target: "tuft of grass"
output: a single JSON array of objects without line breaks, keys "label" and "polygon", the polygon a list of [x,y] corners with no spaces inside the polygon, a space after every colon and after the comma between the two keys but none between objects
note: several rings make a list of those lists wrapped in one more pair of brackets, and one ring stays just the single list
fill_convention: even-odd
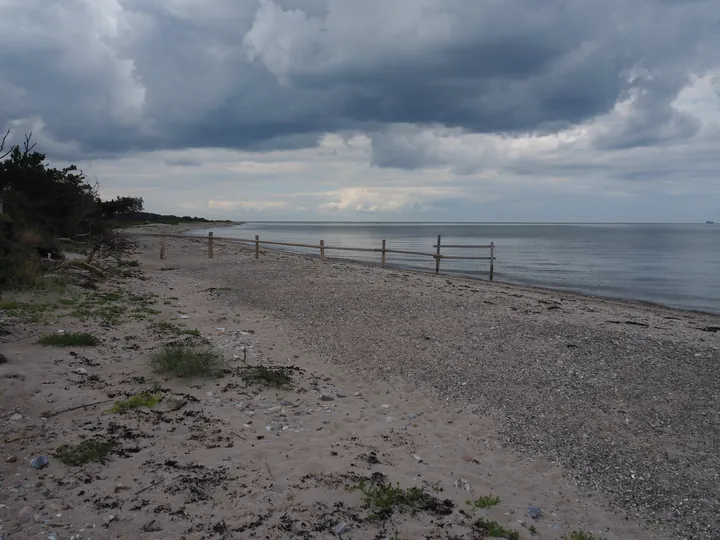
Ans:
[{"label": "tuft of grass", "polygon": [[573,531],[569,537],[565,536],[563,540],[605,540],[602,538],[594,535],[583,531]]},{"label": "tuft of grass", "polygon": [[385,519],[389,517],[395,509],[403,509],[415,513],[419,511],[426,511],[438,515],[448,515],[452,513],[453,504],[449,500],[441,501],[418,487],[403,489],[398,485],[394,486],[387,482],[382,474],[375,474],[369,481],[362,479],[355,485],[346,489],[350,491],[360,491],[363,495],[363,500],[366,506],[374,509],[378,518]]},{"label": "tuft of grass", "polygon": [[133,409],[141,407],[148,407],[150,408],[158,404],[162,398],[162,392],[154,392],[149,390],[136,394],[125,400],[121,400],[115,401],[113,406],[109,411],[116,414],[123,414]]},{"label": "tuft of grass", "polygon": [[55,456],[63,463],[67,465],[76,466],[82,465],[94,461],[103,461],[114,447],[114,442],[101,439],[89,439],[74,445],[61,445],[56,451]]},{"label": "tuft of grass", "polygon": [[251,366],[244,369],[241,376],[244,381],[249,384],[259,383],[263,383],[276,388],[281,388],[289,386],[292,382],[292,377],[281,368],[269,368],[265,366]]},{"label": "tuft of grass", "polygon": [[500,503],[500,498],[496,496],[488,495],[490,496],[482,496],[475,500],[467,500],[466,504],[471,506],[475,508],[483,509],[492,507]]},{"label": "tuft of grass", "polygon": [[67,347],[78,346],[94,346],[99,344],[100,340],[91,334],[87,333],[82,333],[68,332],[70,333],[54,334],[50,334],[41,338],[38,343],[42,345],[49,346]]},{"label": "tuft of grass", "polygon": [[207,377],[216,377],[220,375],[223,363],[220,355],[211,349],[202,348],[184,345],[166,345],[151,355],[150,364],[154,371],[162,373],[170,373],[179,377],[192,377],[196,376]]},{"label": "tuft of grass", "polygon": [[520,538],[519,532],[514,530],[504,528],[496,522],[480,518],[473,523],[472,528],[477,532],[491,538],[504,538],[508,540],[519,540]]},{"label": "tuft of grass", "polygon": [[533,535],[535,535],[540,534],[535,526],[536,525],[530,525],[528,528],[529,532]]},{"label": "tuft of grass", "polygon": [[140,266],[140,262],[137,260],[123,260],[124,264],[130,267],[138,267]]}]

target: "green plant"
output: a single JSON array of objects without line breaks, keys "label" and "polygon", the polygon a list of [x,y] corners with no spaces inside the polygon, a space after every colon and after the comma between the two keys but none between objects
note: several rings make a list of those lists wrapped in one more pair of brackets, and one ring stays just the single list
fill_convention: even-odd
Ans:
[{"label": "green plant", "polygon": [[127,412],[130,410],[141,407],[148,407],[150,408],[158,404],[162,398],[162,392],[145,391],[134,395],[125,400],[120,400],[116,401],[110,411],[111,413],[122,414]]},{"label": "green plant", "polygon": [[605,540],[602,538],[594,535],[583,531],[573,531],[569,537],[565,536],[563,540]]},{"label": "green plant", "polygon": [[222,359],[218,353],[210,349],[201,348],[183,345],[167,345],[150,355],[150,365],[156,372],[169,373],[179,377],[192,377],[196,376],[213,377],[220,375],[222,367]]},{"label": "green plant", "polygon": [[530,525],[528,528],[529,532],[533,535],[535,535],[540,534],[535,526],[536,525]]},{"label": "green plant", "polygon": [[41,338],[38,343],[47,346],[70,347],[77,346],[94,346],[100,343],[99,339],[91,334],[87,333],[80,333],[70,332],[68,333],[49,334]]},{"label": "green plant", "polygon": [[101,461],[110,453],[114,446],[114,442],[101,439],[89,439],[74,445],[61,445],[56,451],[55,455],[63,464],[74,466],[82,465],[92,461]]},{"label": "green plant", "polygon": [[394,486],[387,482],[382,474],[376,473],[369,480],[361,479],[355,486],[347,487],[348,491],[360,491],[363,495],[363,501],[367,507],[375,509],[375,518],[385,519],[389,517],[395,509],[407,510],[413,513],[420,511],[426,511],[438,515],[448,515],[452,513],[453,503],[449,500],[441,501],[418,487],[403,489],[398,485]]},{"label": "green plant", "polygon": [[509,540],[519,540],[520,536],[517,531],[504,528],[496,522],[480,518],[474,522],[472,526],[473,530],[487,537],[496,538],[505,538]]},{"label": "green plant", "polygon": [[269,368],[265,366],[249,366],[244,369],[241,376],[245,382],[249,384],[258,383],[263,383],[278,388],[286,387],[291,384],[292,380],[291,376],[282,368]]},{"label": "green plant", "polygon": [[471,506],[482,509],[489,508],[496,505],[500,503],[500,498],[496,496],[488,495],[490,496],[482,496],[475,500],[467,500],[466,503]]}]

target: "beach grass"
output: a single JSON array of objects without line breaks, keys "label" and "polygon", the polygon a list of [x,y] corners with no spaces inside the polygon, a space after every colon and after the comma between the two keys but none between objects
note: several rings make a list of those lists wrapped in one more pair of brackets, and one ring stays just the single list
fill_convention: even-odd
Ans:
[{"label": "beach grass", "polygon": [[150,364],[154,371],[161,373],[169,373],[178,377],[186,378],[193,377],[215,377],[220,376],[223,364],[221,357],[215,350],[185,345],[166,345],[151,355]]},{"label": "beach grass", "polygon": [[92,334],[83,332],[79,333],[75,332],[70,332],[66,333],[62,333],[50,334],[43,337],[38,341],[39,344],[47,346],[65,347],[84,346],[94,346],[99,344],[100,340]]}]

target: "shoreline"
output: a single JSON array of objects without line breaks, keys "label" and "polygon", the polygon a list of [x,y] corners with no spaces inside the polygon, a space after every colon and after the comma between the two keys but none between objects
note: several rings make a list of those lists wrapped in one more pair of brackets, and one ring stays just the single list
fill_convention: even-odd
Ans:
[{"label": "shoreline", "polygon": [[[673,306],[647,300],[602,295],[584,291],[562,288],[554,288],[537,285],[516,283],[494,279],[492,283],[502,285],[507,287],[549,294],[558,294],[574,296],[601,301],[615,302],[622,305],[672,311],[680,313],[690,313],[715,317],[720,317],[720,312],[709,311]],[[327,261],[367,267],[382,268],[379,263],[375,263],[347,258],[326,256]],[[293,256],[314,258],[319,260],[319,254],[305,253],[271,246],[261,247],[261,250],[287,254]],[[461,274],[441,272],[437,277],[442,277],[473,282],[489,282],[489,280]],[[424,275],[435,276],[433,271],[393,265],[392,263],[387,263],[384,269],[391,269]],[[189,232],[197,229],[208,230],[208,227],[183,227],[178,229],[171,225],[166,225],[173,233],[185,235]],[[237,246],[245,246],[252,250],[251,244],[237,242]],[[137,226],[125,230],[132,231],[144,226]],[[199,236],[187,235],[190,238],[204,238]],[[217,239],[217,243],[228,240]],[[232,223],[225,226],[232,226]]]}]

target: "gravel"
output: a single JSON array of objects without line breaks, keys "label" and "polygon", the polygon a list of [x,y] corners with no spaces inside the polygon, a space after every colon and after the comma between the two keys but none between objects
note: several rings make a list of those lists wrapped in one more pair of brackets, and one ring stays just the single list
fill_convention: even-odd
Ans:
[{"label": "gravel", "polygon": [[211,261],[197,259],[192,270],[199,275],[211,275],[233,290],[225,293],[229,301],[243,307],[263,310],[283,319],[290,334],[324,357],[355,370],[362,377],[402,380],[458,407],[474,403],[500,420],[502,441],[515,450],[544,457],[565,467],[581,486],[604,493],[618,509],[653,523],[672,527],[679,538],[714,539],[720,538],[720,455],[720,334],[707,329],[720,326],[719,317],[640,304],[591,298],[577,295],[334,262],[324,264],[313,258],[267,251],[258,262],[244,252]]}]

